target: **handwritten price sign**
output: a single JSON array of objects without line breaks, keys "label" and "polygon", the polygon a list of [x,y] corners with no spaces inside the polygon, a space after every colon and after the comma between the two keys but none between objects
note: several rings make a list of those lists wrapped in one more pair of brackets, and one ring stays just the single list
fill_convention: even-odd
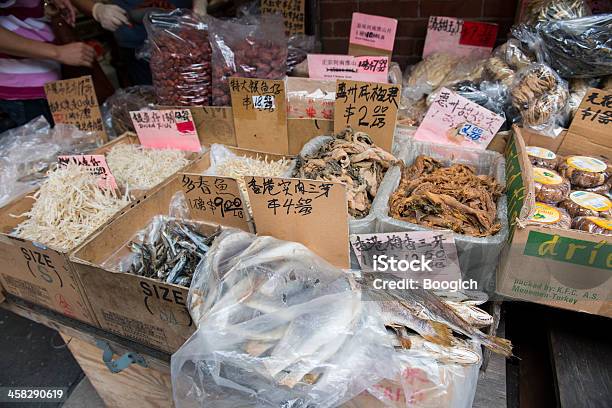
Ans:
[{"label": "handwritten price sign", "polygon": [[355,57],[348,55],[340,55],[308,54],[308,60],[309,78],[322,80],[339,79],[343,79],[372,82],[384,83],[388,83],[388,72],[389,58],[386,56],[371,56]]},{"label": "handwritten price sign", "polygon": [[445,53],[458,56],[470,56],[476,58],[485,58],[489,56],[495,43],[497,36],[498,28],[497,24],[469,21],[450,17],[430,16],[426,38],[423,53],[424,58],[435,53]]},{"label": "handwritten price sign", "polygon": [[130,115],[140,142],[142,146],[150,148],[163,149],[174,149],[186,151],[197,152],[201,152],[201,147],[193,118],[189,109],[179,109],[177,110],[167,110],[131,111]]},{"label": "handwritten price sign", "polygon": [[348,126],[369,134],[377,145],[390,152],[392,147],[400,95],[400,86],[347,80],[338,80],[337,82],[334,118],[334,131],[338,133]]},{"label": "handwritten price sign", "polygon": [[66,166],[70,163],[76,164],[87,168],[91,173],[99,178],[98,184],[101,188],[110,189],[116,189],[118,188],[115,177],[112,174],[104,155],[65,155],[61,156],[58,156],[58,163],[60,167]]}]

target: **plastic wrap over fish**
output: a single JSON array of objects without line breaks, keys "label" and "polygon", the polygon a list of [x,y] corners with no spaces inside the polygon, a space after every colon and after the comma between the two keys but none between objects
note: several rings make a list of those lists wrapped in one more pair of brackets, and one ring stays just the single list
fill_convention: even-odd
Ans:
[{"label": "plastic wrap over fish", "polygon": [[[475,237],[454,233],[455,240],[463,279],[475,279],[479,290],[489,293],[493,293],[495,288],[495,274],[501,251],[508,236],[507,205],[506,195],[502,194],[497,203],[497,215],[502,229],[494,235],[486,237]],[[485,174],[494,177],[498,183],[505,186],[505,161],[502,155],[496,152],[470,149],[440,145],[412,140],[406,143],[403,150],[398,157],[407,165],[411,165],[418,155],[427,155],[442,161],[445,166],[461,163],[474,167],[477,174]],[[389,198],[398,187],[400,180],[400,169],[396,166],[388,171],[387,176],[381,186],[374,207],[374,212],[378,221],[377,232],[423,231],[430,228],[393,218],[389,214]]]},{"label": "plastic wrap over fish", "polygon": [[348,274],[332,266],[302,245],[269,237],[258,237],[242,231],[229,230],[222,233],[212,246],[208,256],[195,273],[188,299],[189,310],[198,328],[194,335],[173,355],[171,364],[174,401],[177,407],[205,406],[213,408],[224,407],[336,407],[386,378],[395,378],[398,369],[392,365],[393,347],[385,340],[386,331],[375,313],[368,313],[373,302],[361,302],[361,292],[356,290]]}]

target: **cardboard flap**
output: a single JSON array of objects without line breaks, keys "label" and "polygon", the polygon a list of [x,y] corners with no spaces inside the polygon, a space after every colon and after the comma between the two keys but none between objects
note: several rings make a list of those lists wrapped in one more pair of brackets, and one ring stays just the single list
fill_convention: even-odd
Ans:
[{"label": "cardboard flap", "polygon": [[255,149],[268,152],[282,154],[288,154],[287,122],[287,115],[285,85],[283,80],[271,80],[231,77],[229,81],[237,145],[242,148]]},{"label": "cardboard flap", "polygon": [[249,198],[258,235],[269,235],[277,238],[301,243],[335,266],[342,268],[349,268],[348,208],[346,187],[343,183],[285,178],[257,177],[245,177]]},{"label": "cardboard flap", "polygon": [[535,211],[535,194],[533,182],[533,170],[527,156],[525,143],[522,137],[522,129],[515,125],[513,128],[514,133],[508,144],[506,151],[506,192],[508,200],[508,222],[512,229],[516,224],[518,218],[522,223]]},{"label": "cardboard flap", "polygon": [[289,155],[295,155],[299,154],[303,146],[314,137],[325,135],[331,135],[333,132],[333,120],[317,119],[288,119],[287,123],[289,144]]},{"label": "cardboard flap", "polygon": [[232,108],[228,107],[206,106],[208,107],[192,107],[190,108],[196,127],[201,144],[206,145],[217,143],[233,146],[237,145],[234,127]]}]

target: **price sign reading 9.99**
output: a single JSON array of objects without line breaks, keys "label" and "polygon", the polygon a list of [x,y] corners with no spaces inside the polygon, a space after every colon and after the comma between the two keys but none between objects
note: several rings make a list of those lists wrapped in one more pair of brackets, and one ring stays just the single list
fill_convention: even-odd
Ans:
[{"label": "price sign reading 9.99", "polygon": [[396,85],[346,80],[336,80],[336,94],[334,120],[334,130],[337,134],[349,125],[354,129],[368,133],[376,144],[387,151],[391,151],[400,96],[400,87]]}]

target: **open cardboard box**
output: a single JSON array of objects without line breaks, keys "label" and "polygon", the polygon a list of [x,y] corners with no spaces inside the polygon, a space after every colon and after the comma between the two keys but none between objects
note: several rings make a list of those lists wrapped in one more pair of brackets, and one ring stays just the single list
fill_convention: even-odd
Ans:
[{"label": "open cardboard box", "polygon": [[[569,130],[555,139],[530,132],[518,127],[513,128],[515,133],[506,150],[508,213],[510,228],[509,244],[504,251],[497,281],[497,292],[508,297],[571,310],[612,317],[612,237],[576,230],[556,228],[529,221],[528,217],[534,213],[535,197],[533,183],[533,172],[525,150],[526,146],[537,146],[546,148],[562,156],[571,155],[584,155],[612,159],[612,138],[604,126],[582,118],[581,112],[589,107],[585,97]],[[587,96],[593,93],[602,91],[590,89]]]},{"label": "open cardboard box", "polygon": [[[155,216],[168,215],[171,200],[175,193],[182,190],[182,178],[179,174],[155,189],[137,205],[108,223],[105,227],[85,242],[72,256],[71,260],[88,297],[94,314],[102,328],[122,336],[163,351],[173,353],[188,339],[195,329],[194,325],[186,307],[188,287],[165,283],[154,279],[107,269],[103,265],[107,264],[109,259],[128,253],[126,247],[138,232],[146,228]],[[203,232],[213,232],[219,225],[208,221],[205,213],[192,212],[190,219],[199,223]]]},{"label": "open cardboard box", "polygon": [[[34,203],[34,199],[27,193],[14,200],[0,210],[0,281],[8,293],[45,307],[67,316],[84,322],[94,326],[98,326],[97,321],[78,278],[69,259],[70,252],[59,251],[42,244],[25,239],[14,237],[10,234],[23,218],[14,217],[29,211]],[[131,203],[118,213],[128,209],[136,203]],[[105,227],[101,226],[93,234]]]}]

